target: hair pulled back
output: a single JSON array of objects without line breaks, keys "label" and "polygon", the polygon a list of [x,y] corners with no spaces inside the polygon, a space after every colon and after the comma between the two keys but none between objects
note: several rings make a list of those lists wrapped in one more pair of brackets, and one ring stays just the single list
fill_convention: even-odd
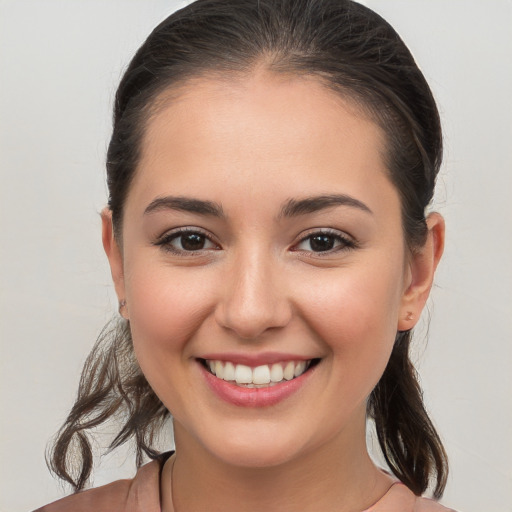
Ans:
[{"label": "hair pulled back", "polygon": [[[442,157],[442,138],[438,112],[430,88],[406,46],[391,26],[370,9],[349,0],[198,0],[170,16],[155,28],[131,61],[120,83],[115,100],[112,135],[107,154],[107,182],[115,235],[121,240],[124,205],[139,159],[145,128],[163,91],[185,85],[189,79],[211,74],[250,73],[258,63],[273,72],[315,77],[328,87],[353,100],[381,126],[387,138],[386,162],[389,175],[401,198],[404,237],[411,251],[424,243],[427,232],[425,210],[431,200]],[[121,321],[119,325],[104,331],[85,363],[77,399],[54,444],[49,463],[55,473],[79,490],[85,486],[94,462],[88,432],[114,416],[121,420],[122,426],[109,448],[114,449],[133,437],[136,441],[138,466],[142,463],[143,454],[155,459],[154,440],[169,414],[145,379],[135,359],[128,322]],[[378,439],[385,458],[392,472],[418,496],[432,483],[435,497],[441,497],[446,483],[448,468],[446,453],[425,408],[414,368],[409,358],[410,332],[398,332],[388,367],[368,400],[368,414],[375,422]]]}]

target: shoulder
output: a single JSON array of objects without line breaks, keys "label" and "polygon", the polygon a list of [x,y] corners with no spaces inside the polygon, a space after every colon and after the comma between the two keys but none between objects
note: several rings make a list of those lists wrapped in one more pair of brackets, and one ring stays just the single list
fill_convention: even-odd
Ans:
[{"label": "shoulder", "polygon": [[407,486],[397,480],[382,498],[365,512],[456,512],[447,508],[435,501],[425,498],[417,497]]},{"label": "shoulder", "polygon": [[100,487],[79,492],[38,509],[34,512],[136,512],[142,511],[147,512],[160,512],[160,475],[162,466],[172,453],[168,452],[141,467],[133,479],[120,480]]},{"label": "shoulder", "polygon": [[94,511],[101,512],[120,512],[125,510],[127,500],[133,480],[120,480],[100,487],[79,492],[59,500],[34,511],[37,512],[68,512],[72,510],[75,512],[90,512]]},{"label": "shoulder", "polygon": [[414,508],[414,512],[456,512],[452,509],[447,508],[435,501],[425,498],[416,498],[416,500]]}]

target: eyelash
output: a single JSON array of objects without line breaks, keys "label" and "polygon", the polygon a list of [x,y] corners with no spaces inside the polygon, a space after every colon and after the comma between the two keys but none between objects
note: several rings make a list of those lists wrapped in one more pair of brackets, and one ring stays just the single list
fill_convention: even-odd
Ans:
[{"label": "eyelash", "polygon": [[[355,240],[333,229],[319,229],[311,231],[300,239],[290,250],[294,252],[300,252],[309,254],[313,254],[317,257],[321,257],[325,255],[330,255],[337,252],[350,250],[359,247]],[[219,246],[208,234],[197,228],[180,228],[180,229],[166,233],[153,244],[160,247],[166,251],[177,255],[188,256],[200,255],[207,251],[212,250],[212,248],[203,248],[196,250],[192,250],[180,249],[173,247],[172,242],[186,235],[198,235],[204,239],[204,243],[209,242],[215,246],[215,250],[219,250]],[[308,240],[312,240],[316,236],[322,236],[334,239],[334,243],[338,242],[340,244],[324,251],[317,251],[300,249],[296,248]]]},{"label": "eyelash", "polygon": [[195,250],[191,250],[179,249],[172,246],[172,242],[186,235],[198,235],[204,239],[205,243],[209,242],[217,247],[213,250],[218,250],[218,244],[209,235],[198,228],[180,228],[180,229],[166,233],[153,244],[160,247],[165,251],[182,256],[193,256],[204,253],[204,251],[212,250],[211,248]]},{"label": "eyelash", "polygon": [[[292,247],[292,251],[297,252],[301,252],[309,254],[314,254],[314,257],[319,257],[331,255],[334,253],[355,249],[359,246],[356,241],[350,237],[336,230],[330,229],[317,229],[311,231],[304,236]],[[296,247],[309,240],[311,241],[315,236],[322,236],[334,239],[334,243],[339,242],[339,245],[324,251],[303,250]]]}]

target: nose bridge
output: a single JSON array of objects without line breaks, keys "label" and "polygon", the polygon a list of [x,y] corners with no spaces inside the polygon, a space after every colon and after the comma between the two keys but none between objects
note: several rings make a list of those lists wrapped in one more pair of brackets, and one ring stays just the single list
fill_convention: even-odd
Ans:
[{"label": "nose bridge", "polygon": [[229,275],[222,294],[223,298],[218,309],[218,320],[221,325],[235,332],[240,337],[244,339],[253,339],[264,333],[267,329],[283,327],[289,322],[291,311],[287,298],[282,276],[279,275],[279,265],[269,249],[253,245],[239,251],[233,259],[229,268]]}]

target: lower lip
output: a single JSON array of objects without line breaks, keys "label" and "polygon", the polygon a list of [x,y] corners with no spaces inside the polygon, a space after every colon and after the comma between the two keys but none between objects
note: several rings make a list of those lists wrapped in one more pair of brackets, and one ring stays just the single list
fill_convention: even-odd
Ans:
[{"label": "lower lip", "polygon": [[259,388],[249,388],[238,386],[232,383],[218,378],[205,369],[202,364],[198,363],[200,366],[207,384],[212,391],[220,398],[224,401],[237,406],[248,407],[266,407],[275,405],[299,391],[309,378],[314,371],[315,367],[311,368],[300,376],[288,381],[283,382],[272,386]]}]

